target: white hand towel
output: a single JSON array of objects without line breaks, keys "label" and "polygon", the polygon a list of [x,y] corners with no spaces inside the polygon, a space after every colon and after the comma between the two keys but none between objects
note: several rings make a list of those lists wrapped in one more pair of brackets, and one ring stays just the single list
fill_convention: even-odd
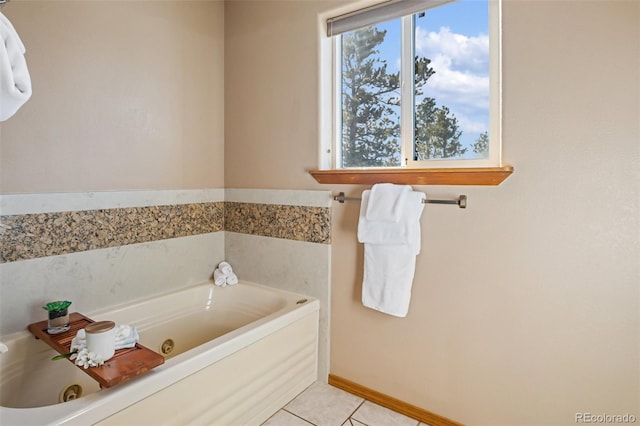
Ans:
[{"label": "white hand towel", "polygon": [[135,326],[124,325],[120,325],[116,327],[115,340],[115,349],[132,348],[139,340],[139,335]]},{"label": "white hand towel", "polygon": [[406,317],[410,304],[412,284],[414,276],[416,257],[409,245],[380,245],[364,244],[364,261],[365,265],[362,292],[362,302],[364,306],[397,317]]},{"label": "white hand towel", "polygon": [[371,200],[366,190],[362,196],[361,211],[358,230],[359,241],[365,243],[364,268],[362,295],[362,302],[364,306],[398,317],[403,317],[407,316],[411,295],[411,291],[415,268],[415,258],[420,250],[420,225],[419,221],[424,205],[422,201],[425,197],[424,193],[411,191],[405,194],[403,203],[400,207],[400,217],[397,223],[367,220],[366,215],[367,207]]},{"label": "white hand towel", "polygon": [[372,187],[370,195],[371,202],[368,205],[365,216],[369,220],[376,221],[399,222],[404,204],[404,198],[406,194],[412,190],[411,186],[405,185],[383,184],[377,184]]},{"label": "white hand towel", "polygon": [[32,93],[30,76],[24,56],[25,48],[22,42],[10,21],[0,12],[0,121],[4,121],[14,115],[17,111],[30,97]]},{"label": "white hand towel", "polygon": [[420,250],[420,239],[421,241],[419,220],[424,206],[423,201],[426,197],[424,193],[414,191],[408,192],[405,196],[405,202],[409,207],[414,206],[403,213],[403,220],[397,222],[377,221],[368,220],[366,217],[367,206],[371,203],[370,190],[365,190],[362,195],[361,206],[357,232],[358,241],[362,243],[377,244],[408,244],[414,247],[415,255],[419,254]]},{"label": "white hand towel", "polygon": [[226,276],[232,273],[233,271],[231,266],[228,262],[224,261],[218,265],[218,269]]}]

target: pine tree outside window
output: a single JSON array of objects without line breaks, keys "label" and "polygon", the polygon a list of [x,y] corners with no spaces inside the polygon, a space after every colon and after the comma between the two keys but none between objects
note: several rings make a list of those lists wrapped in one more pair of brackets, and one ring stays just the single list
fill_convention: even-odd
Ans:
[{"label": "pine tree outside window", "polygon": [[[340,35],[331,35],[333,54],[333,96],[332,145],[322,149],[321,153],[333,168],[372,168],[405,167],[413,168],[470,167],[500,166],[500,75],[499,0],[397,0],[381,4],[398,3],[410,8],[410,13],[365,24],[353,29],[339,29]],[[359,18],[360,10],[349,15]]]}]

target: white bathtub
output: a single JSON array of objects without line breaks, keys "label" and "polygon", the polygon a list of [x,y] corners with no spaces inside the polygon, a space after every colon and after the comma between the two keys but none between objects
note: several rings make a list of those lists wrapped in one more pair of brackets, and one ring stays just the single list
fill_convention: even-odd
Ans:
[{"label": "white bathtub", "polygon": [[[0,422],[3,426],[112,424],[117,425],[165,424],[170,425],[200,424],[215,425],[258,425],[317,379],[318,314],[319,302],[312,298],[246,282],[231,287],[219,288],[208,282],[190,288],[102,311],[84,314],[95,320],[112,320],[119,324],[137,325],[141,338],[140,343],[159,353],[166,339],[173,339],[173,351],[166,356],[164,364],[141,376],[112,388],[100,390],[96,382],[67,360],[50,361],[56,353],[26,331],[5,336],[1,339],[10,350],[0,356]],[[83,389],[83,396],[76,398],[76,387],[68,387],[77,384]],[[59,399],[66,388],[68,402],[59,403]]]}]

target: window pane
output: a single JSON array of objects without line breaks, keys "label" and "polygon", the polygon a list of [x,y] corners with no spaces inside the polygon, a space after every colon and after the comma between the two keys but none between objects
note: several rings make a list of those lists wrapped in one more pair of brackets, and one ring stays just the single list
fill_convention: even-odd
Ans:
[{"label": "window pane", "polygon": [[415,100],[414,117],[415,123],[414,160],[489,158],[489,59],[488,4],[486,0],[461,0],[415,15],[415,31],[414,35],[415,51]]},{"label": "window pane", "polygon": [[379,167],[400,165],[400,84],[401,20],[397,19],[346,33],[341,36],[341,59],[342,79],[341,92],[342,114],[341,137],[342,167]]}]

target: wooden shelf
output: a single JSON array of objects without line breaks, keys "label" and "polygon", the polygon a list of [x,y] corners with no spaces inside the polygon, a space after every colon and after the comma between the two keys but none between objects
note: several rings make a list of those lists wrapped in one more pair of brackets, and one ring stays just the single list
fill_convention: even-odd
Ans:
[{"label": "wooden shelf", "polygon": [[415,185],[480,185],[497,186],[513,173],[513,167],[509,166],[501,167],[473,168],[402,169],[347,169],[325,170],[312,170],[308,172],[321,184],[357,184],[372,185],[378,183],[389,183]]},{"label": "wooden shelf", "polygon": [[[98,367],[79,368],[98,382],[104,388],[108,388],[143,374],[164,363],[165,357],[139,344],[132,348],[117,350],[114,356]],[[30,324],[28,330],[37,338],[42,340],[61,354],[69,353],[72,340],[79,331],[95,321],[79,313],[70,313],[70,324],[71,328],[67,331],[59,334],[51,335],[47,333],[48,320]],[[75,364],[73,360],[69,361]]]}]

